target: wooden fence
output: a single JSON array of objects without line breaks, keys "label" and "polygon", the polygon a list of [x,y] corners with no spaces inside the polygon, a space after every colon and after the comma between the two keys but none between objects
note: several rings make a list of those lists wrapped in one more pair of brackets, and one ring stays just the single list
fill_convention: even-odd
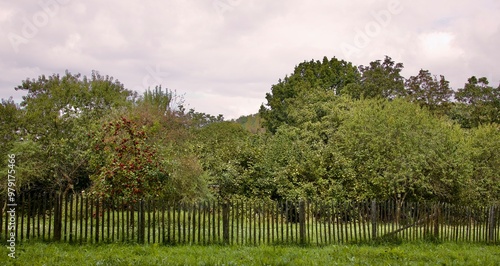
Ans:
[{"label": "wooden fence", "polygon": [[31,240],[70,242],[74,243],[127,242],[173,244],[224,244],[251,245],[287,243],[321,245],[340,243],[357,243],[393,237],[407,241],[430,239],[445,241],[470,242],[500,244],[500,215],[499,206],[473,208],[440,203],[422,203],[385,201],[381,202],[373,201],[354,203],[334,203],[251,201],[180,203],[173,203],[158,201],[140,201],[130,204],[123,202],[107,202],[86,197],[79,194],[64,196],[53,194],[23,196],[17,200],[15,204],[2,203],[3,209],[0,216],[0,237],[3,242],[15,239],[16,243]]}]

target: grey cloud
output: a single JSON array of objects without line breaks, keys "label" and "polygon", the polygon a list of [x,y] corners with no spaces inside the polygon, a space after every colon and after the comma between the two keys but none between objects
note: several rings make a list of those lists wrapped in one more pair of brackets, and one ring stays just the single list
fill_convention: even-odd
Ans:
[{"label": "grey cloud", "polygon": [[[405,64],[405,76],[416,75],[420,68],[429,69],[434,75],[444,74],[455,88],[463,85],[470,75],[486,76],[494,81],[500,79],[498,69],[500,60],[496,47],[500,40],[499,23],[497,19],[499,2],[491,0],[465,1],[401,1],[402,13],[391,15],[389,23],[383,26],[354,54],[347,56],[342,49],[343,44],[353,44],[358,36],[377,21],[373,13],[384,12],[392,0],[374,1],[298,1],[230,0],[151,1],[91,1],[68,0],[28,42],[19,45],[19,52],[15,52],[7,36],[11,32],[22,35],[23,19],[44,11],[40,6],[26,0],[0,3],[0,54],[1,58],[0,99],[19,94],[12,89],[27,77],[35,78],[42,74],[62,73],[67,69],[87,75],[93,70],[115,77],[129,88],[141,90],[161,80],[162,85],[185,95],[186,103],[197,110],[214,114],[222,113],[229,118],[256,112],[273,83],[293,71],[293,67],[304,60],[319,59],[325,56],[349,60],[358,65],[389,56]],[[439,32],[453,36],[449,43],[442,45],[445,52],[439,53],[439,47],[425,46],[422,40],[426,36],[439,36]],[[152,79],[151,69],[158,69],[161,75]],[[214,3],[225,4],[223,12],[217,9]]]}]

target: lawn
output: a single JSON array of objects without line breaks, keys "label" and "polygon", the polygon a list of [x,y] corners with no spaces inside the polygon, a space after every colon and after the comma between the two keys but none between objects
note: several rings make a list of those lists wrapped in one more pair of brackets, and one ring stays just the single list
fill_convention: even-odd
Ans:
[{"label": "lawn", "polygon": [[271,246],[252,247],[248,246],[173,246],[120,244],[84,245],[72,245],[64,243],[25,243],[16,247],[16,259],[9,258],[7,248],[0,257],[0,265],[146,265],[482,265],[498,265],[500,261],[500,250],[498,246],[446,243],[442,244],[424,243],[416,243],[365,245],[335,245],[323,247]]}]

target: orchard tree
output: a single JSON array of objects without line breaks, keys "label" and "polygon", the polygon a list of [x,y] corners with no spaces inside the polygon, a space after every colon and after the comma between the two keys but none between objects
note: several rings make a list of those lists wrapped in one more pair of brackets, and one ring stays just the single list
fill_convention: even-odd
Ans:
[{"label": "orchard tree", "polygon": [[102,76],[97,72],[93,72],[90,78],[77,74],[75,75],[67,72],[62,76],[57,74],[47,77],[43,75],[36,79],[28,79],[15,89],[27,92],[21,103],[22,115],[19,119],[20,132],[22,139],[16,144],[18,152],[27,146],[22,142],[34,142],[39,149],[31,149],[25,154],[33,157],[20,160],[20,168],[28,168],[31,160],[43,160],[46,171],[38,171],[34,169],[28,172],[34,173],[38,172],[36,178],[49,186],[42,189],[61,191],[66,193],[76,188],[80,189],[89,185],[87,168],[90,149],[87,134],[89,127],[112,108],[117,108],[128,105],[134,94],[124,88],[122,84],[108,76]]},{"label": "orchard tree", "polygon": [[93,186],[91,192],[101,197],[108,198],[122,199],[126,201],[157,197],[163,196],[164,185],[168,177],[168,173],[156,156],[156,150],[151,146],[146,143],[147,137],[145,131],[141,130],[139,126],[124,116],[121,118],[102,125],[102,131],[94,133],[94,151],[99,156],[94,156],[92,163],[96,170],[96,174],[92,175]]},{"label": "orchard tree", "polygon": [[348,166],[352,168],[355,174],[353,179],[347,180],[345,188],[349,190],[349,194],[357,195],[361,199],[372,198],[385,199],[392,198],[400,202],[410,198],[415,200],[428,199],[451,201],[457,200],[464,185],[467,176],[464,172],[463,166],[468,164],[465,156],[460,148],[463,141],[462,131],[447,121],[435,117],[429,111],[422,109],[417,105],[401,99],[391,101],[383,100],[366,100],[357,102],[351,109],[335,134],[335,145],[337,150],[347,158]]},{"label": "orchard tree", "polygon": [[469,133],[466,149],[470,157],[470,162],[469,167],[471,171],[471,177],[465,191],[462,196],[468,204],[481,205],[494,205],[500,203],[500,152],[500,126],[497,124],[487,124],[471,129]]},{"label": "orchard tree", "polygon": [[[111,114],[106,119],[113,121],[119,120],[126,116],[137,129],[144,132],[147,137],[144,142],[154,153],[153,161],[157,162],[156,169],[169,176],[161,186],[161,191],[157,195],[169,200],[189,202],[207,198],[209,193],[207,188],[205,175],[196,154],[193,142],[194,136],[192,132],[190,117],[184,113],[181,107],[183,99],[168,89],[164,90],[158,85],[154,90],[147,90],[136,102],[133,108]],[[154,190],[146,189],[144,196],[155,194]]]}]

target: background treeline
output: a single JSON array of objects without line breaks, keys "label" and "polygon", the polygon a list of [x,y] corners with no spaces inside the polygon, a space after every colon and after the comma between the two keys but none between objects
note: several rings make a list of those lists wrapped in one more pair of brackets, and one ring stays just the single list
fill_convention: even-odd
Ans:
[{"label": "background treeline", "polygon": [[[331,200],[336,201],[379,199],[440,201],[476,205],[500,203],[500,86],[492,87],[486,78],[470,77],[462,88],[452,89],[446,79],[423,70],[408,78],[401,77],[403,64],[394,62],[390,57],[357,67],[346,61],[325,58],[321,61],[306,61],[296,66],[293,72],[273,85],[258,113],[232,121],[183,108],[183,98],[160,86],[138,95],[113,78],[95,72],[89,77],[68,73],[24,80],[16,89],[27,92],[19,106],[12,99],[2,100],[0,129],[3,176],[7,179],[8,154],[16,154],[16,183],[18,192],[57,191],[65,193],[83,191],[87,194],[131,200],[142,198],[161,198],[184,201],[243,198]],[[5,195],[7,182],[3,182],[0,187]]]}]

